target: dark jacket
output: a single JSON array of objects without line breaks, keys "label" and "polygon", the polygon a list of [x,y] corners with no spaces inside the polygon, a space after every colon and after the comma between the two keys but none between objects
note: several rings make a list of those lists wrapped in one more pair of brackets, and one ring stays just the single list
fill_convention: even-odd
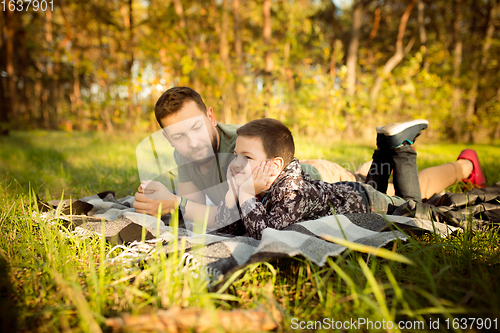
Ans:
[{"label": "dark jacket", "polygon": [[263,199],[257,198],[250,199],[241,204],[241,215],[237,206],[228,209],[224,200],[219,204],[216,216],[216,224],[218,228],[224,227],[224,233],[235,233],[242,223],[245,230],[252,238],[260,239],[265,228],[282,229],[294,223],[315,219],[332,214],[365,213],[366,208],[362,198],[358,191],[345,184],[334,184],[312,179],[308,174],[303,172],[297,159],[294,159],[288,166],[284,168]]}]

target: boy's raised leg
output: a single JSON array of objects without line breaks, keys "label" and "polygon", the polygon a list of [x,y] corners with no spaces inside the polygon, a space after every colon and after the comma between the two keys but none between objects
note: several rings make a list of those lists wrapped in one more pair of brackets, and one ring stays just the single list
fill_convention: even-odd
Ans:
[{"label": "boy's raised leg", "polygon": [[417,154],[413,149],[411,145],[402,145],[402,146],[392,149],[394,165],[393,172],[393,182],[396,196],[409,200],[414,200],[418,202],[422,201],[417,167],[416,162]]},{"label": "boy's raised leg", "polygon": [[421,133],[421,131],[426,129],[428,125],[428,120],[420,119],[377,127],[377,145],[378,149],[373,153],[373,162],[367,177],[367,183],[382,193],[386,193],[388,181],[391,171],[393,172],[393,179],[396,196],[409,200],[421,201],[421,197],[416,160],[417,155],[411,145]]}]

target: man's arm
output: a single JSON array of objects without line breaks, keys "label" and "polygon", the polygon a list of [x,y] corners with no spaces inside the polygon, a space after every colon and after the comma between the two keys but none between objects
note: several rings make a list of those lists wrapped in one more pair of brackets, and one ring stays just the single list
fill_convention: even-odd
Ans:
[{"label": "man's arm", "polygon": [[[136,212],[143,213],[154,216],[158,215],[159,208],[161,203],[161,216],[167,214],[176,207],[181,200],[181,197],[185,197],[188,200],[183,218],[201,224],[207,219],[208,227],[212,228],[215,227],[215,216],[217,211],[217,207],[204,205],[206,201],[204,192],[200,190],[191,182],[183,183],[179,183],[179,190],[178,195],[174,195],[162,184],[158,182],[150,182],[140,186],[138,191],[135,195],[135,200],[133,206],[136,210]],[[207,217],[207,209],[208,211],[208,220]]]},{"label": "man's arm", "polygon": [[[183,217],[184,219],[198,223],[204,223],[207,218],[207,226],[211,228],[215,228],[215,217],[217,210],[217,206],[206,206],[206,197],[205,193],[198,188],[193,182],[188,182],[184,183],[179,183],[178,186],[179,189],[177,198],[179,203],[182,196],[188,200],[186,206],[185,213]],[[207,215],[207,209],[208,211],[208,218]]]},{"label": "man's arm", "polygon": [[194,183],[195,182],[179,182],[178,185],[178,196],[183,197],[185,197],[187,200],[192,201],[199,204],[205,204],[206,200],[204,192],[199,189]]}]

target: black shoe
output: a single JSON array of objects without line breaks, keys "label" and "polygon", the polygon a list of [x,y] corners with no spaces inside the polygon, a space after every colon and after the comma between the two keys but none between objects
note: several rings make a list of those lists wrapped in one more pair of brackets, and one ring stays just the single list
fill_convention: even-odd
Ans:
[{"label": "black shoe", "polygon": [[385,137],[385,142],[389,147],[394,148],[400,146],[405,142],[407,142],[411,145],[415,142],[416,138],[420,135],[423,130],[427,129],[428,125],[428,121],[424,119],[419,119],[408,121],[395,123],[383,126],[376,127],[378,142],[382,133]]}]

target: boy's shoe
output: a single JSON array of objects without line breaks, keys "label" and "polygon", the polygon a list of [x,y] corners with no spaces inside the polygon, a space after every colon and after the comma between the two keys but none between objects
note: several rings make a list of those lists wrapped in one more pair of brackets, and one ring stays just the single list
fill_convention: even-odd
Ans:
[{"label": "boy's shoe", "polygon": [[465,182],[469,182],[482,188],[486,186],[485,178],[482,172],[477,154],[474,149],[464,149],[460,154],[457,160],[464,159],[471,161],[473,165],[473,169],[469,178],[462,180]]},{"label": "boy's shoe", "polygon": [[383,134],[385,137],[385,141],[389,147],[394,148],[401,146],[404,142],[408,142],[411,146],[415,142],[416,138],[420,135],[423,130],[427,129],[428,125],[428,121],[424,119],[419,119],[408,121],[395,123],[383,126],[376,127],[377,134]]}]

